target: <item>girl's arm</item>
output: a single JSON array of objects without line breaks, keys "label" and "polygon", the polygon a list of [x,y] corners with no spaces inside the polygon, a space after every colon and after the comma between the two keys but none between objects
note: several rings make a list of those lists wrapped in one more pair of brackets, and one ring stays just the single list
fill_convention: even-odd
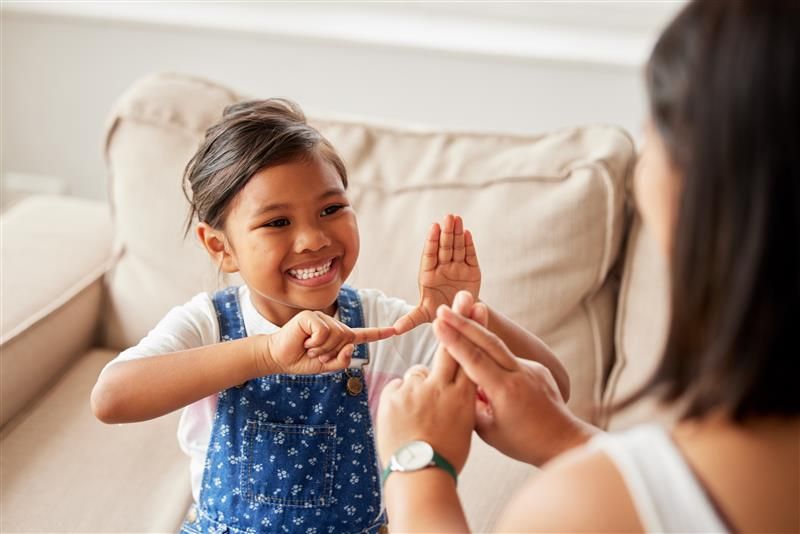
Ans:
[{"label": "girl's arm", "polygon": [[272,334],[255,335],[232,341],[115,363],[102,372],[91,394],[92,409],[96,417],[106,423],[136,422],[161,416],[213,394],[260,376],[279,373],[312,374],[343,369],[349,365],[355,344],[380,340],[395,335],[391,328],[369,328],[351,329],[321,312],[303,311],[298,314],[278,331]]},{"label": "girl's arm", "polygon": [[523,328],[506,316],[486,305],[489,312],[488,329],[500,338],[508,348],[510,352],[519,358],[535,361],[545,366],[550,372],[555,380],[564,401],[568,401],[570,396],[570,380],[565,368],[559,359],[541,339]]},{"label": "girl's arm", "polygon": [[100,375],[91,395],[91,404],[94,415],[104,423],[124,423],[141,421],[159,417],[213,394],[271,371],[263,364],[269,359],[262,357],[267,349],[267,335],[256,335],[242,339],[154,356],[118,362],[110,366]]}]

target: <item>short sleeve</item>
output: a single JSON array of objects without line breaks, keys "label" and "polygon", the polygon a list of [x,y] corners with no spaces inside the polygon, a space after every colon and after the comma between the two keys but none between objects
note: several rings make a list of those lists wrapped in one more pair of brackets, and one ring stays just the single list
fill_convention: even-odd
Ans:
[{"label": "short sleeve", "polygon": [[201,293],[194,297],[186,304],[172,308],[156,326],[136,345],[122,352],[104,367],[103,372],[111,366],[119,362],[154,356],[208,345],[216,342],[219,337],[219,329],[211,299],[207,293]]}]

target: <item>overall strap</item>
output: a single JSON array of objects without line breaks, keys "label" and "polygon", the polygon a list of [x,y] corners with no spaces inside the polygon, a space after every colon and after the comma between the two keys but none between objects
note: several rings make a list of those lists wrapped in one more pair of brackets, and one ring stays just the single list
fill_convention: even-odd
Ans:
[{"label": "overall strap", "polygon": [[239,286],[232,286],[225,289],[218,291],[212,295],[212,300],[219,325],[221,342],[243,338],[247,336],[238,296]]},{"label": "overall strap", "polygon": [[[350,328],[361,328],[365,326],[362,304],[359,295],[355,289],[347,285],[342,285],[337,300],[340,321]],[[369,359],[368,352],[368,346],[365,344],[360,344],[356,346],[352,357],[356,359]]]}]

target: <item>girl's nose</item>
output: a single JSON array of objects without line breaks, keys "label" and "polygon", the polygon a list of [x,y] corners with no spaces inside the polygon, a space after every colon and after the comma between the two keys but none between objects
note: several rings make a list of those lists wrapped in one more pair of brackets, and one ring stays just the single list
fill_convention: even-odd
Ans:
[{"label": "girl's nose", "polygon": [[297,253],[318,251],[331,244],[330,238],[319,227],[305,227],[298,232],[295,239],[295,252]]}]

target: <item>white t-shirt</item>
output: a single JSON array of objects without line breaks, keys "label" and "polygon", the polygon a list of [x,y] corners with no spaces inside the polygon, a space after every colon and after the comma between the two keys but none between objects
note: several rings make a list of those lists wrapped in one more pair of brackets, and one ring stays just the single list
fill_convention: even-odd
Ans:
[{"label": "white t-shirt", "polygon": [[[168,353],[218,343],[220,338],[219,326],[211,297],[208,293],[201,293],[192,298],[188,303],[174,308],[135,346],[124,351],[108,364],[106,368],[118,362]],[[425,324],[403,335],[369,344],[370,362],[364,369],[369,398],[369,407],[374,421],[381,391],[388,382],[402,375],[409,366],[419,363],[430,366],[437,344],[430,324]],[[217,395],[212,395],[184,407],[178,427],[178,439],[182,450],[190,456],[193,496],[198,501],[207,449],[217,404]],[[400,299],[388,297],[378,290],[362,289],[358,293],[362,303],[365,327],[391,326],[397,319],[411,310],[412,306]],[[261,316],[251,302],[249,289],[243,284],[239,289],[239,299],[247,335],[274,333],[279,328]],[[360,367],[364,361],[354,359],[351,366]]]}]

